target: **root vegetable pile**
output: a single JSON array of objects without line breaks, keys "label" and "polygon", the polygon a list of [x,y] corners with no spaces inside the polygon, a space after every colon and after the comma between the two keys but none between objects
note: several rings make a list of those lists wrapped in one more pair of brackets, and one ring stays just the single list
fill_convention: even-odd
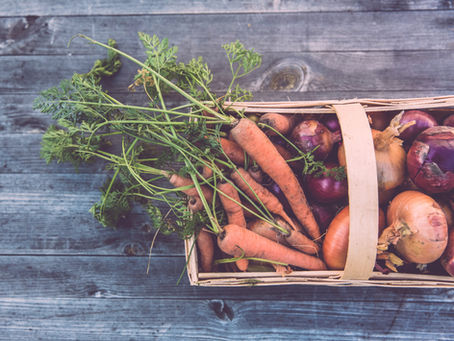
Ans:
[{"label": "root vegetable pile", "polygon": [[[238,80],[257,69],[262,61],[260,55],[237,42],[223,45],[232,77],[225,94],[216,94],[209,88],[214,75],[200,56],[185,63],[177,62],[177,48],[164,39],[139,33],[148,57],[142,62],[116,48],[114,40],[104,44],[82,35],[89,42],[107,49],[109,55],[86,74],[78,74],[41,94],[35,101],[35,108],[51,115],[55,122],[43,135],[41,155],[48,162],[71,162],[77,167],[94,160],[105,163],[109,178],[101,189],[101,198],[89,211],[105,226],[122,226],[133,207],[142,207],[158,233],[176,233],[182,238],[195,237],[200,272],[245,271],[259,267],[284,273],[294,270],[310,270],[343,269],[347,252],[349,224],[346,167],[338,121],[333,113],[308,117],[295,113],[249,113],[232,109],[229,103],[250,100],[252,94],[238,85]],[[443,117],[415,110],[382,119],[380,111],[370,113],[376,155],[381,208],[380,225],[388,227],[381,232],[377,249],[377,269],[389,268],[393,271],[412,271],[411,265],[437,263],[450,274],[454,273],[452,237],[448,244],[448,223],[452,220],[454,128],[436,126],[451,121],[452,113],[446,111]],[[119,101],[102,89],[100,79],[112,76],[121,66],[120,58],[137,65],[139,70],[129,86],[130,90],[140,90],[148,100],[147,106],[128,105]],[[399,135],[409,127],[404,144]],[[175,96],[181,96],[181,102],[174,105]],[[441,210],[438,199],[447,203]]]}]

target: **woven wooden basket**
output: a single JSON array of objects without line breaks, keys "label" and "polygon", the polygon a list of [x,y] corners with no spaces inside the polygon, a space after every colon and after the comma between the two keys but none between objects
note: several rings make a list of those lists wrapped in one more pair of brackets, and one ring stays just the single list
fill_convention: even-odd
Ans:
[{"label": "woven wooden basket", "polygon": [[230,272],[205,273],[199,272],[196,249],[194,239],[185,240],[185,252],[188,264],[187,269],[191,285],[212,286],[278,285],[293,284],[367,286],[424,287],[454,287],[454,277],[417,274],[396,273],[384,274],[374,271],[378,230],[378,191],[374,147],[367,113],[420,109],[436,111],[454,111],[454,96],[399,99],[362,99],[294,102],[255,102],[225,103],[235,110],[243,110],[247,113],[259,113],[274,112],[288,114],[313,115],[335,113],[339,120],[346,154],[350,220],[349,243],[346,265],[344,271],[296,271],[284,276],[274,272]]}]

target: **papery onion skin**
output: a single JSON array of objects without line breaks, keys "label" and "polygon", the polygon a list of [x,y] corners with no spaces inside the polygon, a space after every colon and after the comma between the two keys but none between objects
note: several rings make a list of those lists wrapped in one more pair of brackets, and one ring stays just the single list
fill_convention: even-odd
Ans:
[{"label": "papery onion skin", "polygon": [[[378,188],[379,192],[386,192],[399,186],[405,181],[406,153],[401,144],[401,140],[394,137],[386,138],[384,142],[381,138],[384,133],[375,129],[371,129],[374,141],[375,153],[377,168],[377,174]],[[338,150],[338,156],[339,164],[347,169],[344,146],[341,144]]]},{"label": "papery onion skin", "polygon": [[435,118],[427,112],[418,110],[408,110],[410,111],[405,111],[400,120],[400,124],[404,124],[415,120],[415,124],[409,127],[399,134],[399,138],[405,141],[405,143],[409,144],[422,132],[427,129],[437,125],[437,122]]},{"label": "papery onion skin", "polygon": [[[340,270],[344,269],[347,257],[349,234],[349,206],[346,206],[335,216],[328,228],[325,237],[322,247],[323,253],[323,258],[328,268],[334,270]],[[379,234],[385,225],[385,216],[382,210],[379,208]]]},{"label": "papery onion skin", "polygon": [[316,160],[326,160],[332,149],[334,144],[340,140],[340,136],[334,134],[324,125],[320,122],[316,120],[304,120],[297,125],[293,130],[290,138],[293,143],[305,153],[312,152]]},{"label": "papery onion skin", "polygon": [[418,136],[410,148],[407,155],[407,167],[409,175],[413,182],[420,188],[430,193],[446,193],[454,189],[454,127],[441,126],[438,126],[427,129]]},{"label": "papery onion skin", "polygon": [[442,210],[436,201],[429,196],[418,191],[405,191],[398,194],[391,202],[387,211],[387,220],[389,227],[385,229],[379,240],[379,244],[385,240],[387,235],[393,238],[391,242],[394,246],[397,252],[408,262],[420,264],[427,264],[436,261],[442,254],[446,247],[448,239],[448,231],[446,218]]}]

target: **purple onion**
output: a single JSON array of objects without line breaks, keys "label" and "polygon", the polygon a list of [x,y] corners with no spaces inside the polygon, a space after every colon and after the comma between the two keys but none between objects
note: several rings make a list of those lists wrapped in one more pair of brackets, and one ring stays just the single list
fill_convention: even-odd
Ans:
[{"label": "purple onion", "polygon": [[321,234],[322,233],[324,233],[328,227],[335,215],[337,211],[336,207],[329,205],[324,205],[316,203],[312,203],[310,206],[315,219],[319,225]]},{"label": "purple onion", "polygon": [[334,144],[340,140],[340,137],[333,133],[322,123],[316,120],[305,120],[298,124],[291,133],[291,141],[305,153],[312,152],[316,160],[325,160],[330,153]]},{"label": "purple onion", "polygon": [[[308,195],[310,198],[320,203],[335,203],[343,200],[347,198],[348,192],[347,180],[345,177],[341,180],[336,179],[334,176],[327,176],[325,173],[319,176],[308,174],[305,178],[305,182]],[[325,165],[327,169],[332,169],[339,166],[335,164],[330,162]]]},{"label": "purple onion", "polygon": [[415,124],[407,128],[402,132],[400,133],[399,138],[403,140],[408,144],[411,144],[414,140],[420,133],[428,128],[432,127],[437,125],[437,122],[433,116],[426,112],[418,110],[408,110],[410,111],[405,111],[399,123],[404,124],[415,120]]},{"label": "purple onion", "polygon": [[291,207],[286,198],[285,195],[280,188],[275,182],[271,180],[269,183],[265,184],[265,186],[269,191],[275,195],[283,206],[284,210],[288,213],[292,212]]},{"label": "purple onion", "polygon": [[449,126],[454,127],[454,114],[452,114],[450,115],[443,120],[443,125],[445,126]]},{"label": "purple onion", "polygon": [[449,231],[448,244],[441,258],[440,259],[441,264],[446,271],[449,275],[454,276],[454,230]]},{"label": "purple onion", "polygon": [[332,132],[340,132],[340,125],[337,117],[331,116],[329,116],[323,120],[323,124]]},{"label": "purple onion", "polygon": [[454,189],[454,127],[440,126],[437,126],[427,129],[418,136],[409,149],[407,156],[407,167],[411,180],[420,188],[431,193],[445,193]]}]

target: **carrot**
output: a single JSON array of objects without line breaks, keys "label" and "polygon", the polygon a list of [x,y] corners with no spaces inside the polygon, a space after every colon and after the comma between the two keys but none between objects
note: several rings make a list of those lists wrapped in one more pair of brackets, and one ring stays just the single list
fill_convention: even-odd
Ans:
[{"label": "carrot", "polygon": [[245,159],[245,154],[243,150],[238,144],[231,140],[224,138],[220,137],[219,141],[224,152],[232,162],[238,165],[244,165]]},{"label": "carrot", "polygon": [[[226,182],[224,183],[219,183],[217,187],[220,197],[221,202],[225,212],[229,224],[234,224],[241,227],[246,228],[246,222],[243,210],[239,203],[241,203],[239,195],[237,191],[232,184]],[[248,267],[248,260],[243,258],[235,262],[237,266],[240,271],[246,271]]]},{"label": "carrot", "polygon": [[199,259],[200,268],[202,272],[210,272],[212,271],[214,256],[214,246],[213,235],[209,232],[204,229],[202,229],[198,235],[196,241]]},{"label": "carrot", "polygon": [[232,184],[226,182],[217,184],[218,194],[219,192],[221,202],[227,217],[228,224],[234,224],[242,227],[246,227],[246,221],[244,215],[243,210],[239,203],[241,203],[239,195],[237,191]]},{"label": "carrot", "polygon": [[[259,122],[270,126],[274,129],[280,133],[284,135],[288,133],[292,130],[296,123],[296,115],[289,115],[274,113],[266,113],[260,117]],[[265,129],[267,135],[270,136],[277,135],[274,131],[268,128],[269,129]]]},{"label": "carrot", "polygon": [[243,253],[247,257],[255,257],[288,264],[309,270],[326,270],[326,265],[320,259],[289,248],[259,235],[247,229],[231,224],[223,226],[223,231],[218,235],[217,242],[221,250],[234,257],[240,257]]},{"label": "carrot", "polygon": [[310,254],[317,254],[320,250],[320,246],[316,243],[308,238],[300,232],[293,230],[290,225],[281,218],[276,216],[275,222],[280,226],[284,228],[289,234],[284,234],[268,222],[258,219],[253,221],[248,224],[248,227],[250,230],[255,232],[270,239],[283,244],[291,246],[305,253]]},{"label": "carrot", "polygon": [[255,123],[247,119],[243,118],[230,130],[234,139],[262,169],[266,173],[276,182],[283,192],[296,216],[312,238],[320,238],[320,230],[308,204],[307,200],[298,180],[293,172],[266,135],[259,128]]},{"label": "carrot", "polygon": [[232,171],[230,176],[232,180],[236,183],[239,188],[243,191],[253,200],[258,202],[260,200],[263,204],[270,212],[282,216],[294,229],[298,229],[289,216],[288,216],[279,200],[267,189],[252,178],[249,173],[242,168],[238,168],[237,170]]},{"label": "carrot", "polygon": [[288,244],[284,236],[279,230],[269,223],[263,220],[259,219],[255,219],[255,220],[250,221],[247,226],[249,230],[250,230],[277,243],[288,245]]},{"label": "carrot", "polygon": [[[169,179],[169,181],[175,188],[179,187],[194,186],[194,182],[190,179],[179,175],[177,174],[172,174]],[[207,202],[211,201],[213,197],[213,193],[212,192],[207,186],[201,185],[202,192]],[[192,188],[182,190],[182,192],[191,197],[199,197],[199,195],[196,188],[194,187],[190,187]]]}]

